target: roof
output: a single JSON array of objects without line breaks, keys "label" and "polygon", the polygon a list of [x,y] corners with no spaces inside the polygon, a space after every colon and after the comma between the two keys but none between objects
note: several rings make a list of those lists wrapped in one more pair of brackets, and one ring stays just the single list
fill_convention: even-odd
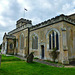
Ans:
[{"label": "roof", "polygon": [[16,39],[16,37],[12,35],[7,35],[5,32],[3,39],[6,37],[6,39]]}]

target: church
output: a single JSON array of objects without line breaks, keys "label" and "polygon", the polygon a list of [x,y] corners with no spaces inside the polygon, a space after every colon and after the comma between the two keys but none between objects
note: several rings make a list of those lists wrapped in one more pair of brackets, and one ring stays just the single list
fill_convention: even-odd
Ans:
[{"label": "church", "polygon": [[45,60],[51,60],[51,61],[53,60],[51,54],[51,53],[55,47],[57,50],[57,51],[59,54],[56,60],[58,62],[64,64],[68,64],[72,61],[75,60],[75,12],[74,14],[68,15],[60,14],[62,15],[57,16],[46,21],[40,23],[36,25],[32,25],[32,21],[31,20],[23,19],[24,18],[19,19],[16,23],[16,28],[13,30],[9,32],[8,33],[8,34],[5,33],[3,37],[2,48],[1,52],[4,54],[12,54],[21,56],[25,57],[32,52],[34,52],[34,57]]}]

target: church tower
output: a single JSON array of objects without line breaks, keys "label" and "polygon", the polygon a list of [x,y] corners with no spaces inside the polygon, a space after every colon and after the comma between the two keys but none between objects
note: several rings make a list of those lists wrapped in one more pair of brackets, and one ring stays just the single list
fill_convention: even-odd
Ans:
[{"label": "church tower", "polygon": [[18,28],[22,27],[22,26],[26,28],[27,27],[31,27],[32,25],[32,21],[30,20],[24,19],[22,18],[18,20],[16,24],[16,28]]}]

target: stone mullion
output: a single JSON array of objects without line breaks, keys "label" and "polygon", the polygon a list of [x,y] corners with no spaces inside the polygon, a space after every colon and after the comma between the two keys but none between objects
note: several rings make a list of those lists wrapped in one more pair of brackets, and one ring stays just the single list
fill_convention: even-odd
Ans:
[{"label": "stone mullion", "polygon": [[54,35],[55,39],[54,37],[55,41],[55,49],[56,47],[56,32],[54,32]]},{"label": "stone mullion", "polygon": [[51,31],[51,51],[53,48],[53,36]]}]

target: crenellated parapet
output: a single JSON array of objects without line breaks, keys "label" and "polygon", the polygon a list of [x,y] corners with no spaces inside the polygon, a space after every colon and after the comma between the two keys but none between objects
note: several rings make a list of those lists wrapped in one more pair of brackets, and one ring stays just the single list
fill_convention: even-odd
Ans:
[{"label": "crenellated parapet", "polygon": [[8,33],[10,35],[20,31],[29,27],[26,25],[22,25],[22,26],[17,28],[13,30]]},{"label": "crenellated parapet", "polygon": [[13,30],[8,33],[10,35],[17,32],[27,28],[32,26],[32,21],[30,20],[25,19],[21,18],[21,19],[17,21],[16,25],[16,29]]},{"label": "crenellated parapet", "polygon": [[68,16],[68,17],[75,20],[75,13]]},{"label": "crenellated parapet", "polygon": [[9,35],[5,33],[3,39],[5,38],[8,39],[16,39],[16,37],[12,35]]},{"label": "crenellated parapet", "polygon": [[24,19],[22,18],[18,20],[16,24],[16,28],[18,28],[24,26],[29,26],[29,28],[32,24],[32,21],[30,20]]},{"label": "crenellated parapet", "polygon": [[27,23],[31,24],[31,20],[29,20],[21,18],[21,20],[20,18],[17,22],[17,24],[21,23],[21,22],[25,23],[29,24]]},{"label": "crenellated parapet", "polygon": [[53,18],[48,20],[35,25],[35,26],[30,27],[30,31],[34,30],[38,28],[43,27],[45,26],[54,24],[59,22],[64,21],[68,22],[74,25],[75,25],[75,20],[71,18],[69,18],[69,17],[62,14],[59,16],[57,16]]},{"label": "crenellated parapet", "polygon": [[12,35],[6,35],[6,39],[16,39],[16,37]]},{"label": "crenellated parapet", "polygon": [[[47,20],[47,21],[42,22],[33,26],[32,27],[32,23],[31,20],[29,20],[21,18],[21,19],[17,21],[16,27],[17,28],[13,30],[8,33],[9,34],[11,35],[12,34],[27,28],[30,28],[30,31],[43,27],[51,25],[62,21],[65,21],[72,24],[73,25],[75,25],[75,19],[70,18],[69,16],[66,16],[63,14],[60,15],[55,17]],[[74,13],[74,15],[75,15],[75,14]]]}]

